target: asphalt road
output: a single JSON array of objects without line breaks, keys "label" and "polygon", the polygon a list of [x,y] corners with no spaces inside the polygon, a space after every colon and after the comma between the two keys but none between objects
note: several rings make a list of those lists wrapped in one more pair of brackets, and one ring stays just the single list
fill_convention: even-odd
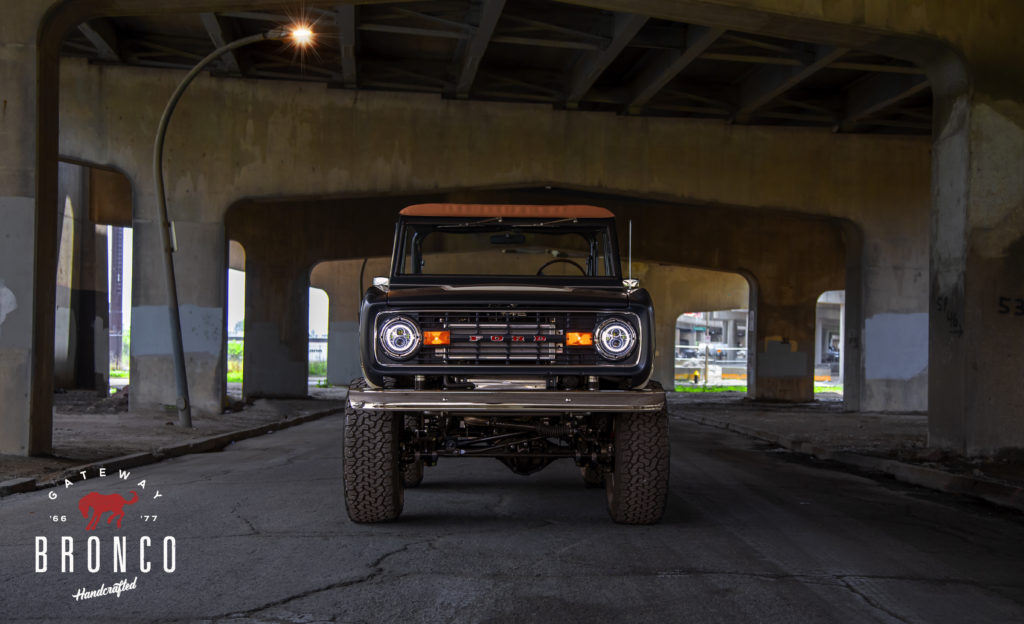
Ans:
[{"label": "asphalt road", "polygon": [[[672,491],[666,520],[652,527],[617,526],[608,521],[602,490],[586,490],[572,463],[557,463],[533,477],[517,477],[494,460],[451,460],[427,471],[423,487],[407,491],[404,517],[391,525],[361,526],[348,523],[341,498],[341,418],[337,416],[233,445],[223,452],[183,457],[132,471],[126,480],[95,475],[65,488],[0,498],[0,621],[135,622],[161,621],[264,622],[773,622],[1024,622],[1024,518],[950,497],[816,466],[733,434],[672,420]],[[126,506],[122,530],[105,522],[90,532],[76,505],[89,492],[128,494],[137,490],[139,500]],[[74,572],[61,572],[61,535],[73,537]],[[122,579],[136,585],[120,594],[74,599],[73,594],[117,586]],[[114,570],[113,536],[126,536],[126,571]],[[88,571],[89,535],[99,537],[98,572]],[[146,535],[153,546],[141,549],[151,571],[140,573],[140,537]],[[173,537],[173,561],[162,553],[166,537]],[[46,537],[46,557],[37,556],[37,538]]]}]

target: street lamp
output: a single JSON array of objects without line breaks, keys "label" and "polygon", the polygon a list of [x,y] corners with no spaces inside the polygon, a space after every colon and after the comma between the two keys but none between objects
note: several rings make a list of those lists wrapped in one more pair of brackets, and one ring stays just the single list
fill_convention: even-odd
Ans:
[{"label": "street lamp", "polygon": [[153,150],[153,167],[160,222],[171,334],[177,391],[178,425],[190,428],[192,424],[191,413],[183,348],[176,282],[172,254],[177,244],[172,244],[172,236],[165,195],[162,166],[162,154],[167,125],[176,106],[189,84],[207,65],[229,51],[264,40],[292,40],[298,46],[311,45],[314,34],[308,25],[296,25],[289,28],[280,28],[235,40],[215,50],[196,64],[184,78],[170,97],[159,123]]}]

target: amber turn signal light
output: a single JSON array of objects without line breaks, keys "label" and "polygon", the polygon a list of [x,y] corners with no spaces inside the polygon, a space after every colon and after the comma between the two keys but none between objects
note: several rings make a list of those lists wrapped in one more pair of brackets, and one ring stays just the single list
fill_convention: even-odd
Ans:
[{"label": "amber turn signal light", "polygon": [[593,346],[593,334],[590,332],[566,332],[566,346]]},{"label": "amber turn signal light", "polygon": [[450,344],[450,331],[425,331],[423,334],[423,340],[425,345],[429,346],[434,345],[446,345]]}]

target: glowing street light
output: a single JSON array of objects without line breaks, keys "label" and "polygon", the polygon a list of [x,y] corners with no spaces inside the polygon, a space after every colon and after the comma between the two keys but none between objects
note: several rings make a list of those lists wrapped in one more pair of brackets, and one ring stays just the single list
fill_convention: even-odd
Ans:
[{"label": "glowing street light", "polygon": [[298,47],[305,47],[312,44],[315,35],[308,25],[298,24],[257,34],[235,40],[215,50],[200,61],[189,71],[170,97],[159,123],[154,145],[153,166],[161,230],[169,314],[177,393],[178,424],[183,427],[192,428],[191,413],[183,348],[178,300],[172,253],[177,243],[172,243],[171,227],[166,202],[162,166],[162,154],[167,125],[176,106],[189,84],[207,65],[229,51],[264,40],[292,40]]},{"label": "glowing street light", "polygon": [[312,30],[307,25],[298,25],[291,29],[289,35],[295,44],[301,47],[309,45],[313,42],[314,34]]}]

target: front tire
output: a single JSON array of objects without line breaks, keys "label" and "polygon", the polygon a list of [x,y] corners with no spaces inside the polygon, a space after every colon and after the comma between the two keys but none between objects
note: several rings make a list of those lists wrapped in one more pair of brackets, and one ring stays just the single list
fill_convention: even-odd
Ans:
[{"label": "front tire", "polygon": [[670,451],[667,413],[664,409],[658,412],[621,413],[614,416],[614,470],[606,475],[605,482],[609,514],[616,523],[642,525],[657,523],[663,515],[667,501],[670,465]]},{"label": "front tire", "polygon": [[343,462],[343,476],[345,505],[349,518],[355,523],[372,523],[392,521],[400,517],[404,502],[404,494],[400,461],[400,440],[404,423],[402,416],[390,412],[354,409],[349,405],[346,409],[345,416]]}]

